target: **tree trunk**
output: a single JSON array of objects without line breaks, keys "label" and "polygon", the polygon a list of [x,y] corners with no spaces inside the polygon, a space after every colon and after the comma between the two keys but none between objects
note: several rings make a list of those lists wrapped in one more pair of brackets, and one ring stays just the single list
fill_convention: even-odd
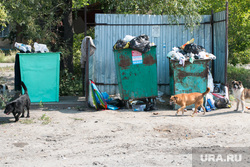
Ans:
[{"label": "tree trunk", "polygon": [[73,72],[73,25],[72,8],[72,0],[65,0],[66,3],[68,7],[65,11],[64,16],[63,22],[64,30],[64,40],[66,44],[66,46],[69,52],[68,51],[67,55],[63,55],[65,59],[64,60],[64,64],[69,71],[69,72]]}]

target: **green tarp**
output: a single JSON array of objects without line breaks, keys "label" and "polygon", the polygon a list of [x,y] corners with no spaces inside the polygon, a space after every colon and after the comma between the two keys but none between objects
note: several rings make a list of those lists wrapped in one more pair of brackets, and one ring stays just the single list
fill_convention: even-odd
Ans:
[{"label": "green tarp", "polygon": [[[20,53],[19,56],[20,67],[21,79],[24,82],[27,87],[29,96],[30,96],[31,102],[58,102],[59,100],[59,85],[60,63],[60,54],[59,52],[53,53],[54,52],[51,52],[47,53]],[[23,93],[23,88],[22,91]]]}]

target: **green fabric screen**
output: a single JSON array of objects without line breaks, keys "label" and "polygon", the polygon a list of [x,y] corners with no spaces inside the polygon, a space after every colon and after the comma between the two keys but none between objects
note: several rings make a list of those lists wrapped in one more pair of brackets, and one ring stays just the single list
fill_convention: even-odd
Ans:
[{"label": "green fabric screen", "polygon": [[[28,90],[28,93],[30,97],[31,102],[58,102],[59,100],[59,85],[60,63],[60,54],[59,52],[53,53],[54,52],[51,52],[47,53],[20,53],[19,56],[20,67],[21,79],[25,84]],[[24,92],[23,88],[21,92]]]}]

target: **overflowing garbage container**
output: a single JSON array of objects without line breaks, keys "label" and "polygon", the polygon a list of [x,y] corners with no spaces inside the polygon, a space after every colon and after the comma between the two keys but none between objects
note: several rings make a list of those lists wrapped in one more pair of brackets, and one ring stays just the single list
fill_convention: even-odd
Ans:
[{"label": "overflowing garbage container", "polygon": [[136,99],[144,100],[147,99],[155,100],[158,95],[157,78],[157,65],[156,50],[156,46],[151,46],[149,51],[143,53],[131,48],[122,49],[118,50],[114,50],[115,62],[118,85],[120,95],[123,100],[128,102],[131,99],[135,100]]},{"label": "overflowing garbage container", "polygon": [[[213,92],[213,83],[211,73],[209,73],[209,65],[211,61],[217,58],[212,54],[207,52],[203,46],[198,45],[194,43],[194,39],[189,40],[185,44],[180,47],[175,47],[167,54],[167,58],[169,58],[170,66],[170,91],[171,95],[174,95],[184,93],[189,93],[198,92],[202,93],[206,91],[207,87],[210,87],[210,91]],[[188,109],[194,108],[194,104],[190,106],[187,106],[187,110]],[[180,106],[174,104],[174,109],[178,109]]]},{"label": "overflowing garbage container", "polygon": [[[208,85],[209,64],[211,60],[209,59],[199,59],[201,60],[196,60],[192,63],[188,62],[189,61],[185,62],[185,66],[180,65],[178,60],[170,60],[170,87],[171,95],[174,95],[184,93],[201,92],[205,92]],[[187,107],[187,109],[195,108],[194,107],[194,105],[192,105]],[[179,107],[180,106],[176,105],[175,104],[174,109],[178,109]]]}]

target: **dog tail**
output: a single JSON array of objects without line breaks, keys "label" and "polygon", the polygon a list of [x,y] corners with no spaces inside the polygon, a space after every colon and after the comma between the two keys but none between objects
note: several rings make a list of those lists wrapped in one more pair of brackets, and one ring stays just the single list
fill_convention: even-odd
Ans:
[{"label": "dog tail", "polygon": [[28,91],[26,86],[22,81],[21,84],[25,92],[25,94],[28,94]]},{"label": "dog tail", "polygon": [[203,96],[210,92],[210,88],[208,86],[206,90],[203,94]]}]

